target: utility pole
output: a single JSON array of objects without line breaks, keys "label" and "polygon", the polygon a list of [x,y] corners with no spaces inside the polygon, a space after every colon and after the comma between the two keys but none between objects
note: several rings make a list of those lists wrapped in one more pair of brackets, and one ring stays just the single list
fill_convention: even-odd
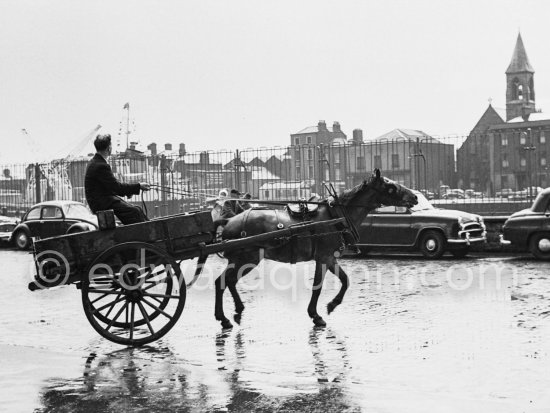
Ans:
[{"label": "utility pole", "polygon": [[528,184],[528,189],[527,193],[528,199],[532,199],[532,182],[531,159],[531,152],[536,150],[536,147],[532,145],[531,132],[531,128],[528,128],[526,133],[525,131],[526,139],[527,146],[522,147],[526,152],[526,161]]},{"label": "utility pole", "polygon": [[127,120],[126,130],[125,135],[126,133],[126,149],[130,148],[129,147],[129,136],[130,132],[129,128],[130,114],[130,104],[128,103],[126,103],[123,108],[127,110],[127,117],[126,122]]}]

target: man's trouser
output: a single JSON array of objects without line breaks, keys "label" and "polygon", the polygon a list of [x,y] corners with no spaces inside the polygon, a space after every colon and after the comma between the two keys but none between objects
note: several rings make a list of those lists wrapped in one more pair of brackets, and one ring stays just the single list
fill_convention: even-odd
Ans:
[{"label": "man's trouser", "polygon": [[148,221],[148,219],[145,215],[140,207],[132,205],[122,200],[118,200],[112,204],[111,209],[113,209],[114,213],[124,225],[132,224],[137,223]]}]

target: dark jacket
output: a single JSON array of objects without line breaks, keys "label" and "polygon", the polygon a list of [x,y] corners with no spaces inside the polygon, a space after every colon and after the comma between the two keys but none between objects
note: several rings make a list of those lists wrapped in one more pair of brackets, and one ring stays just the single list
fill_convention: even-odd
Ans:
[{"label": "dark jacket", "polygon": [[87,166],[85,177],[85,196],[91,210],[95,213],[96,211],[112,209],[112,204],[116,202],[121,202],[117,196],[129,196],[140,193],[140,184],[127,184],[119,182],[113,174],[110,166],[101,155],[97,154],[90,160]]}]

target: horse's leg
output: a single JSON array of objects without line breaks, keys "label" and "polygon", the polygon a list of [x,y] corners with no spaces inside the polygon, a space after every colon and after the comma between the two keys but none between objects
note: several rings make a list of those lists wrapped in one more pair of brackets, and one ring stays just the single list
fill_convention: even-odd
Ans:
[{"label": "horse's leg", "polygon": [[326,266],[319,261],[316,261],[315,273],[314,278],[312,290],[312,295],[307,309],[308,315],[312,318],[313,322],[316,326],[326,326],[326,323],[323,319],[317,312],[317,306],[318,300],[322,287],[326,270]]},{"label": "horse's leg", "polygon": [[249,259],[238,259],[230,258],[227,266],[223,273],[216,279],[215,284],[216,295],[215,306],[215,319],[221,322],[223,328],[232,328],[232,323],[225,317],[223,309],[223,294],[226,287],[230,289],[235,305],[235,310],[238,315],[244,310],[244,306],[236,288],[236,285],[239,279],[250,272],[259,262],[259,258]]},{"label": "horse's leg", "polygon": [[235,271],[234,263],[229,259],[228,265],[219,277],[215,281],[215,319],[221,322],[223,328],[232,328],[232,323],[225,317],[223,309],[223,294],[227,285],[227,281]]},{"label": "horse's leg", "polygon": [[235,263],[235,271],[233,275],[227,279],[227,286],[233,298],[235,307],[235,311],[237,315],[240,315],[243,311],[245,307],[236,288],[236,286],[239,280],[246,275],[260,263],[260,257],[254,258],[249,258],[253,255],[242,261],[240,260]]},{"label": "horse's leg", "polygon": [[348,288],[349,284],[349,277],[339,265],[336,261],[328,264],[328,269],[338,277],[341,283],[341,288],[337,294],[327,305],[328,314],[335,310],[336,307],[341,303]]}]

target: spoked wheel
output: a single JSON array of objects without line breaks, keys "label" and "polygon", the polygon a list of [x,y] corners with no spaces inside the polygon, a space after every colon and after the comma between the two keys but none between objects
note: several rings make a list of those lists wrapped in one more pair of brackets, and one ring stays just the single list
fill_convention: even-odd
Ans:
[{"label": "spoked wheel", "polygon": [[162,337],[172,328],[179,318],[185,305],[186,289],[180,267],[174,260],[163,251],[146,243],[132,242],[118,245],[100,254],[92,263],[81,284],[83,306],[86,316],[94,329],[101,335],[111,341],[125,345],[140,346],[154,341]]}]

